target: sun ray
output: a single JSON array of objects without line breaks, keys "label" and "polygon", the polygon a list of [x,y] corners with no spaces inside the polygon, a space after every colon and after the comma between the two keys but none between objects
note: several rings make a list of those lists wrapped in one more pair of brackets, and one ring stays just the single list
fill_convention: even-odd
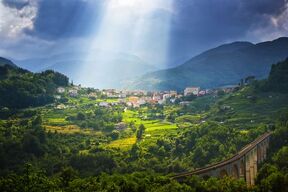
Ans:
[{"label": "sun ray", "polygon": [[[82,68],[81,76],[86,78],[79,80],[86,85],[96,87],[113,86],[113,81],[117,81],[117,70],[115,74],[115,62],[111,57],[115,54],[120,53],[131,54],[158,66],[165,65],[165,61],[167,57],[167,53],[169,40],[170,24],[172,9],[172,0],[108,0],[104,8],[101,23],[95,30],[94,35],[89,47],[86,48],[87,50],[86,62]],[[121,65],[125,68],[125,63],[117,63]],[[110,72],[110,76],[106,74]],[[109,59],[109,53],[111,54]]]}]

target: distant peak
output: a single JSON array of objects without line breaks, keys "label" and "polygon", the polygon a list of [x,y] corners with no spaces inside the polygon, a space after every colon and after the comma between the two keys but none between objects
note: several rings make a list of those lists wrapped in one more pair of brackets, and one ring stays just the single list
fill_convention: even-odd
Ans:
[{"label": "distant peak", "polygon": [[0,57],[0,66],[3,65],[9,65],[15,67],[17,66],[10,60],[3,57]]},{"label": "distant peak", "polygon": [[255,45],[254,44],[250,42],[246,41],[235,41],[235,42],[224,44],[217,47],[218,48],[225,48],[223,47],[228,48],[234,48],[232,47],[237,48],[241,48],[251,46]]},{"label": "distant peak", "polygon": [[288,41],[288,37],[282,37],[278,38],[272,41]]},{"label": "distant peak", "polygon": [[231,52],[246,48],[253,46],[254,46],[254,44],[250,42],[244,41],[238,41],[234,42],[225,44],[223,44],[215,48],[213,48],[199,55],[200,56],[204,54],[204,55],[207,54],[211,54],[227,52]]}]

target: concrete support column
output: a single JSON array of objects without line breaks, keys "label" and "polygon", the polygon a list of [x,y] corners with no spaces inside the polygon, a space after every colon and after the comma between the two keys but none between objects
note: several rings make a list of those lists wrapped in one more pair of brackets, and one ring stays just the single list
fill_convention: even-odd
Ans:
[{"label": "concrete support column", "polygon": [[257,146],[257,158],[259,164],[261,160],[261,146],[259,143]]},{"label": "concrete support column", "polygon": [[245,180],[245,161],[244,157],[241,161],[240,159],[239,168],[240,168],[239,171],[239,178],[241,178]]},{"label": "concrete support column", "polygon": [[251,186],[251,175],[250,170],[251,172],[250,165],[250,154],[247,154],[245,158],[245,174],[246,182],[248,186]]},{"label": "concrete support column", "polygon": [[260,159],[260,163],[262,163],[264,159],[264,147],[262,143],[261,143],[260,147],[261,145],[260,150],[260,154],[261,152]]},{"label": "concrete support column", "polygon": [[250,169],[250,185],[254,185],[255,183],[254,182],[254,178],[255,172],[254,168],[253,155],[251,159],[250,157],[250,163],[249,161]]},{"label": "concrete support column", "polygon": [[263,160],[266,160],[267,154],[267,144],[265,141],[263,148]]},{"label": "concrete support column", "polygon": [[255,180],[257,175],[258,170],[257,172],[257,156],[258,158],[257,153],[257,147],[256,149],[255,147],[254,151],[253,155],[254,153],[253,158],[254,156],[253,161],[253,165],[254,169],[253,173],[254,173],[253,177],[253,181],[255,184]]}]

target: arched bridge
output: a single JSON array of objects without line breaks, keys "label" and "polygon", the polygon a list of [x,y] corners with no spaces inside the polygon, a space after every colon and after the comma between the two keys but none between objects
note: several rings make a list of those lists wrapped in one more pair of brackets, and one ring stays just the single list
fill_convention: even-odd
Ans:
[{"label": "arched bridge", "polygon": [[203,177],[216,177],[221,178],[225,176],[230,176],[236,178],[242,178],[246,181],[247,185],[254,185],[255,180],[257,173],[257,165],[262,162],[266,159],[267,150],[269,146],[270,135],[273,133],[269,132],[262,135],[242,149],[235,155],[230,158],[225,160],[208,166],[203,168],[197,169],[193,171],[179,174],[172,176],[173,179],[181,180],[192,175],[197,175]]}]

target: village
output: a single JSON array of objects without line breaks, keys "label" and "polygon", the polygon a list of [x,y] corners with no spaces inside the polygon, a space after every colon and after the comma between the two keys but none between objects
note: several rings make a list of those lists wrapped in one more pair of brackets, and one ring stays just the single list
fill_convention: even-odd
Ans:
[{"label": "village", "polygon": [[[196,86],[186,87],[183,91],[179,92],[175,90],[165,91],[156,91],[134,90],[128,90],[106,89],[101,90],[89,88],[82,88],[81,85],[77,85],[66,88],[62,87],[57,87],[57,93],[55,96],[55,100],[61,100],[65,95],[74,98],[85,97],[95,101],[99,107],[110,107],[115,105],[122,104],[126,105],[127,107],[136,108],[140,107],[146,104],[155,104],[164,105],[166,104],[189,105],[193,99],[193,98],[206,96],[207,95],[217,96],[219,94],[223,94],[232,92],[238,89],[240,85],[235,85],[227,86],[211,89],[202,89]],[[65,104],[57,105],[57,109],[65,108]]]}]

